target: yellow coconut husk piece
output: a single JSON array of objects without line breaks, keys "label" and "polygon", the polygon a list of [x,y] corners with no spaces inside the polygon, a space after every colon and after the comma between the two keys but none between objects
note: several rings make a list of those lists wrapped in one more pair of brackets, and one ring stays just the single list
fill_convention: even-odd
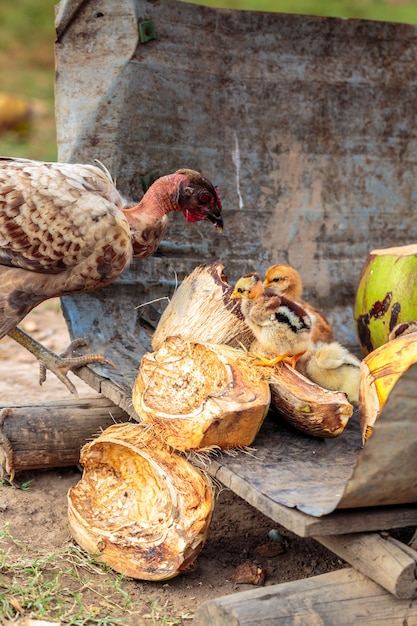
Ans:
[{"label": "yellow coconut husk piece", "polygon": [[397,381],[410,366],[417,362],[417,332],[412,332],[397,337],[380,346],[365,356],[361,363],[361,371],[359,399],[360,424],[363,444],[370,437],[375,424],[379,417],[388,397]]},{"label": "yellow coconut husk piece", "polygon": [[238,301],[230,298],[233,289],[228,283],[223,264],[217,261],[209,265],[200,265],[189,275],[182,282],[171,298],[161,317],[152,339],[152,350],[157,350],[168,337],[176,335],[204,343],[208,342],[248,348],[255,337],[245,323]]},{"label": "yellow coconut husk piece", "polygon": [[144,423],[151,425],[156,436],[178,450],[195,450],[217,447],[224,449],[251,445],[268,411],[270,400],[270,390],[260,371],[253,367],[253,359],[242,350],[219,344],[205,344],[180,337],[167,338],[157,351],[143,356],[133,390],[132,399],[135,410]]},{"label": "yellow coconut husk piece", "polygon": [[324,438],[336,437],[343,432],[353,412],[353,407],[344,392],[327,390],[316,384],[285,362],[280,362],[274,367],[274,371],[269,378],[271,389],[271,404],[292,427],[309,435]]},{"label": "yellow coconut husk piece", "polygon": [[205,542],[214,505],[212,489],[206,477],[187,460],[164,444],[147,429],[138,424],[125,423],[109,427],[97,438],[83,447],[80,460],[84,468],[83,476],[77,485],[70,489],[68,496],[70,533],[75,540],[88,553],[97,555],[100,560],[124,575],[139,579],[156,581],[169,579],[177,575],[195,561]]}]

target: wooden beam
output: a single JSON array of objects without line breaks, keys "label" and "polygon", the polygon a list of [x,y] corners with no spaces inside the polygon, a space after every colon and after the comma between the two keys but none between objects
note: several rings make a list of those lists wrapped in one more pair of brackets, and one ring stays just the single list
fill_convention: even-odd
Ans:
[{"label": "wooden beam", "polygon": [[378,531],[382,529],[399,528],[417,525],[417,508],[415,504],[386,507],[376,507],[357,509],[348,509],[338,510],[319,518],[304,513],[294,508],[288,507],[273,500],[261,492],[258,484],[254,485],[239,474],[212,457],[207,471],[215,478],[265,515],[301,537],[314,537],[318,535],[337,535],[349,533],[353,530],[357,532]]},{"label": "wooden beam", "polygon": [[207,601],[200,606],[195,614],[193,622],[194,626],[277,626],[309,626],[315,624],[325,624],[329,626],[343,626],[360,624],[362,626],[391,626],[395,624],[417,624],[417,600],[399,600],[377,584],[350,567],[341,570],[306,579],[253,589]]},{"label": "wooden beam", "polygon": [[85,366],[74,371],[75,376],[76,375],[94,390],[111,400],[114,404],[118,406],[131,417],[137,421],[141,421],[135,412],[131,398],[133,389],[120,381],[116,381],[108,379],[102,376],[89,367]]},{"label": "wooden beam", "polygon": [[342,558],[360,572],[379,584],[398,598],[403,599],[417,598],[417,581],[416,577],[417,559],[417,552],[393,538],[384,538],[376,533],[356,533],[337,536],[319,536],[314,538],[327,548]]},{"label": "wooden beam", "polygon": [[44,468],[78,465],[80,449],[89,440],[113,423],[128,421],[130,416],[106,398],[99,397],[25,404],[0,405],[3,415],[3,422],[0,428],[0,463],[4,468],[11,460],[15,471]]}]

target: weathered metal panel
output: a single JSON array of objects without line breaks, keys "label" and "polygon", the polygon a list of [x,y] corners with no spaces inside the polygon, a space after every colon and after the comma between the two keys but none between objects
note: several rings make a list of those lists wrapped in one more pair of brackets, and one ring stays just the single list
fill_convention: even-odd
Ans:
[{"label": "weathered metal panel", "polygon": [[[357,410],[353,415],[342,435],[333,439],[316,439],[291,432],[282,424],[270,420],[262,427],[255,444],[256,450],[251,454],[223,455],[220,460],[216,457],[213,464],[214,474],[229,487],[280,522],[282,515],[279,509],[275,512],[273,503],[277,502],[315,516],[323,516],[339,508],[352,508],[417,502],[417,436],[416,403],[417,365],[413,365],[400,379],[389,398],[366,446],[362,449]],[[346,532],[345,526],[338,532]]]},{"label": "weathered metal panel", "polygon": [[[208,224],[186,225],[181,216],[173,215],[168,236],[154,257],[136,262],[114,285],[95,293],[62,300],[71,333],[87,337],[93,349],[104,351],[117,362],[117,373],[105,374],[124,389],[131,385],[164,301],[136,310],[140,303],[172,294],[175,284],[202,262],[222,261],[231,282],[249,270],[263,271],[273,262],[288,262],[298,268],[305,282],[305,297],[326,312],[336,328],[337,339],[357,351],[352,309],[360,269],[370,249],[411,243],[417,239],[417,220],[412,219],[417,198],[417,27],[399,24],[214,9],[168,0],[93,0],[62,0],[57,11],[57,45],[56,112],[60,161],[104,162],[124,194],[136,200],[142,195],[142,178],[152,173],[163,174],[184,166],[202,170],[220,189],[224,208],[225,232],[220,235]],[[157,38],[140,43],[139,24],[152,19]],[[317,489],[327,502],[326,484]],[[306,509],[298,494],[293,505]],[[327,503],[315,508],[328,511]]]}]

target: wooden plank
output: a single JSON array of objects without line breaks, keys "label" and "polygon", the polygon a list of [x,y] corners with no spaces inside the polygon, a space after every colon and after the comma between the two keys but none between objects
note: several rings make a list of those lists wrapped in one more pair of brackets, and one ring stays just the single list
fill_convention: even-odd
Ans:
[{"label": "wooden plank", "polygon": [[193,622],[194,626],[284,626],[317,626],[325,624],[327,626],[376,626],[411,625],[417,623],[417,600],[399,600],[380,586],[353,569],[346,568],[338,571],[302,580],[259,588],[222,597],[203,603],[196,611]]},{"label": "wooden plank", "polygon": [[132,402],[132,391],[130,386],[124,381],[116,378],[108,379],[96,371],[95,367],[85,366],[74,371],[75,376],[76,375],[93,389],[107,398],[131,417],[137,421],[140,420],[133,407]]},{"label": "wooden plank", "polygon": [[413,535],[409,543],[410,548],[416,550],[417,550],[417,530],[416,530]]},{"label": "wooden plank", "polygon": [[417,404],[417,364],[414,364],[401,376],[388,398],[379,418],[375,424],[372,435],[359,455],[351,476],[339,504],[340,508],[348,508],[391,503],[417,502],[417,422],[416,418]]},{"label": "wooden plank", "polygon": [[32,469],[78,465],[81,446],[113,423],[128,421],[129,417],[125,412],[106,398],[85,398],[58,401],[0,406],[0,409],[10,410],[10,414],[5,414],[0,432],[0,457],[12,452],[14,471]]},{"label": "wooden plank", "polygon": [[[207,460],[209,473],[253,506],[275,521],[302,537],[345,534],[353,531],[362,532],[417,525],[417,505],[405,505],[336,510],[322,517],[314,517],[296,509],[295,504],[311,489],[311,500],[323,498],[323,489],[327,489],[335,502],[338,488],[341,495],[360,450],[360,434],[356,415],[342,437],[337,440],[317,440],[295,433],[271,416],[264,423],[254,444],[255,450],[251,452],[237,452],[232,456],[228,454],[217,454]],[[75,372],[79,377],[123,408],[131,418],[138,419],[131,402],[131,395],[121,382],[105,379],[87,366]],[[323,483],[320,465],[324,465],[326,478],[332,482]],[[347,450],[342,456],[334,451],[345,444]],[[329,476],[329,470],[337,464],[337,471]],[[265,491],[265,485],[272,485],[274,492]],[[302,484],[307,473],[309,482]],[[280,503],[281,496],[289,505]]]},{"label": "wooden plank", "polygon": [[209,473],[250,504],[275,521],[301,537],[314,537],[318,535],[336,535],[351,532],[377,531],[383,529],[396,528],[417,525],[417,506],[412,504],[390,507],[375,507],[347,510],[339,510],[323,517],[317,518],[281,504],[266,496],[254,485],[212,458],[208,469]]},{"label": "wooden plank", "polygon": [[314,537],[317,541],[342,558],[360,572],[379,584],[399,599],[411,599],[417,597],[417,581],[416,577],[417,553],[404,544],[398,541],[389,541],[378,534],[364,533],[357,533],[338,536],[320,536]]}]

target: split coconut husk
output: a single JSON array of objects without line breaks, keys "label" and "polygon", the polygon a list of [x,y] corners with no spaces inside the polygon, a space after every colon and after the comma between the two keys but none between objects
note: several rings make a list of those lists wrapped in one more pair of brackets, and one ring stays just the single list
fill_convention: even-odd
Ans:
[{"label": "split coconut husk", "polygon": [[132,399],[135,410],[144,423],[151,425],[156,436],[178,450],[195,450],[216,447],[224,449],[249,446],[253,441],[268,411],[270,400],[270,390],[260,371],[253,367],[253,359],[243,351],[219,344],[206,344],[181,337],[168,337],[156,352],[144,354],[137,378],[133,387]]},{"label": "split coconut husk", "polygon": [[327,438],[336,437],[343,432],[353,412],[353,407],[344,392],[327,390],[316,384],[285,362],[280,362],[275,367],[269,379],[271,390],[271,404],[282,416],[286,422],[296,429],[312,436]]},{"label": "split coconut husk", "polygon": [[354,314],[359,342],[365,355],[387,342],[393,327],[401,323],[417,319],[417,243],[411,245],[374,250],[369,253],[362,269],[356,294]]},{"label": "split coconut husk", "polygon": [[254,338],[252,333],[245,323],[240,308],[240,304],[235,300],[230,298],[233,288],[228,284],[222,263],[217,261],[209,265],[200,265],[189,275],[182,282],[175,292],[161,317],[152,339],[152,349],[156,351],[169,336],[177,336],[205,343],[227,344],[238,348],[243,346],[248,349]]},{"label": "split coconut husk", "polygon": [[83,476],[77,485],[69,490],[69,523],[71,535],[79,545],[89,553],[97,555],[100,560],[124,575],[145,580],[165,580],[174,577],[195,561],[205,542],[214,505],[212,489],[206,477],[187,460],[167,446],[149,430],[138,424],[118,424],[108,428],[97,438],[83,447],[80,460],[84,468]]},{"label": "split coconut husk", "polygon": [[[395,338],[380,346],[365,356],[361,363],[361,373],[359,397],[360,424],[363,444],[367,441],[395,384],[405,371],[412,365],[417,362],[417,332],[411,332],[395,337],[395,327],[392,334]],[[399,330],[405,331],[401,327],[407,325],[399,325]]]}]

